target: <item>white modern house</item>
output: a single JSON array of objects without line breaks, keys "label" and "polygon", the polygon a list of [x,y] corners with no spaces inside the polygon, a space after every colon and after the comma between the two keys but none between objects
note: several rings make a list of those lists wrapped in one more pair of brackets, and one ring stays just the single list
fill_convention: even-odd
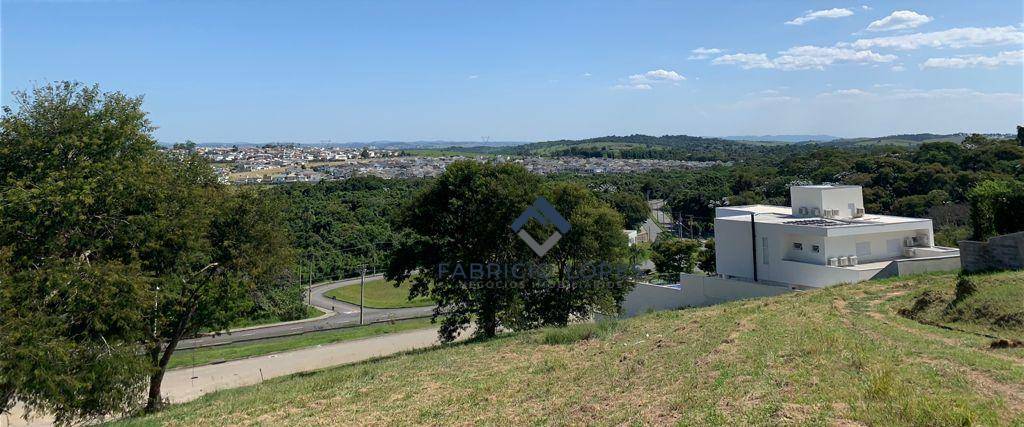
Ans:
[{"label": "white modern house", "polygon": [[717,271],[720,278],[797,288],[815,288],[882,277],[929,271],[953,270],[959,268],[959,253],[957,249],[934,246],[932,220],[872,214],[865,212],[861,187],[845,185],[808,185],[790,187],[792,207],[757,205],[721,207],[716,209],[715,230]]}]

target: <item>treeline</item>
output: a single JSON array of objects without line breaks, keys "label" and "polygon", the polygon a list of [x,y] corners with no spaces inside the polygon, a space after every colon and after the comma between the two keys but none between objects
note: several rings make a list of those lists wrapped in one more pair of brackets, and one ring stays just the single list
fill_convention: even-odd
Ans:
[{"label": "treeline", "polygon": [[749,146],[751,152],[760,154],[740,163],[696,170],[656,171],[638,174],[581,176],[568,174],[556,175],[551,178],[582,181],[592,188],[640,195],[647,199],[664,199],[673,217],[689,221],[711,223],[716,206],[759,204],[789,205],[789,187],[797,184],[820,183],[863,185],[866,209],[873,213],[932,218],[939,233],[937,237],[942,244],[950,245],[973,234],[970,225],[969,192],[984,181],[1019,182],[1024,179],[1024,147],[1019,140],[991,138],[979,135],[970,135],[962,143],[944,142],[926,143],[917,148],[879,147],[842,148],[807,145],[786,149]]},{"label": "treeline", "polygon": [[269,195],[282,199],[284,221],[299,253],[299,261],[295,268],[305,283],[311,277],[315,281],[332,278],[357,276],[364,266],[370,271],[379,271],[387,264],[390,252],[399,236],[393,221],[399,209],[428,182],[422,179],[390,180],[374,177],[359,177],[340,181],[326,181],[315,184],[303,183],[273,187],[267,190]]}]

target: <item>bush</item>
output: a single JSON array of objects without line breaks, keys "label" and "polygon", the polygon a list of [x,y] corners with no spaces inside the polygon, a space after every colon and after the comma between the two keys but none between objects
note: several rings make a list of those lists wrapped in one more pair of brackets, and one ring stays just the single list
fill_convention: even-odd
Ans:
[{"label": "bush", "polygon": [[969,192],[967,196],[971,207],[970,215],[975,239],[985,239],[995,235],[1011,233],[1024,230],[1024,215],[1020,215],[1024,210],[1024,183],[1016,180],[989,180],[981,183]]},{"label": "bush", "polygon": [[955,298],[953,304],[973,294],[977,291],[977,286],[967,275],[959,274],[955,289]]}]

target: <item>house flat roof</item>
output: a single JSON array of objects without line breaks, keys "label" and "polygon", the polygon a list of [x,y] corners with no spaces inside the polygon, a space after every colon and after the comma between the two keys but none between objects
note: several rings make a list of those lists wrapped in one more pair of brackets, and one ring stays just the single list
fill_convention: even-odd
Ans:
[{"label": "house flat roof", "polygon": [[716,208],[716,220],[750,222],[750,212],[755,214],[754,221],[759,224],[777,224],[789,228],[809,230],[826,230],[847,229],[861,227],[874,227],[890,225],[913,224],[931,221],[928,219],[914,218],[895,216],[867,214],[859,218],[841,218],[803,217],[793,216],[789,207],[766,205],[746,205]]}]

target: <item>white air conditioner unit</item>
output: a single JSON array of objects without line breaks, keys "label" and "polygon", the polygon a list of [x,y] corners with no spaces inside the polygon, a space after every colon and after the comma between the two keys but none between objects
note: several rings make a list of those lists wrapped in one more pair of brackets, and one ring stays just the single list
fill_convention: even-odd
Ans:
[{"label": "white air conditioner unit", "polygon": [[858,265],[858,257],[855,255],[851,255],[849,258],[849,263],[851,266],[855,266]]},{"label": "white air conditioner unit", "polygon": [[864,208],[856,208],[853,217],[858,218],[863,217],[865,213],[865,212]]},{"label": "white air conditioner unit", "polygon": [[904,246],[907,247],[914,247],[918,245],[917,238],[914,236],[908,236],[904,238]]},{"label": "white air conditioner unit", "polygon": [[919,232],[916,236],[915,239],[919,247],[920,246],[927,246],[929,241],[928,234]]},{"label": "white air conditioner unit", "polygon": [[832,257],[828,259],[827,264],[830,266],[834,266],[832,267],[838,266],[838,258],[834,257]]},{"label": "white air conditioner unit", "polygon": [[903,249],[903,256],[908,258],[912,258],[916,256],[916,249],[912,247],[907,247]]},{"label": "white air conditioner unit", "polygon": [[840,267],[844,267],[849,265],[849,258],[846,256],[840,256],[842,257],[838,257],[838,264]]},{"label": "white air conditioner unit", "polygon": [[808,215],[808,208],[806,207],[800,207],[798,210],[798,211],[801,216],[805,216]]},{"label": "white air conditioner unit", "polygon": [[811,209],[811,215],[814,217],[820,217],[820,208],[816,207],[815,207]]}]

